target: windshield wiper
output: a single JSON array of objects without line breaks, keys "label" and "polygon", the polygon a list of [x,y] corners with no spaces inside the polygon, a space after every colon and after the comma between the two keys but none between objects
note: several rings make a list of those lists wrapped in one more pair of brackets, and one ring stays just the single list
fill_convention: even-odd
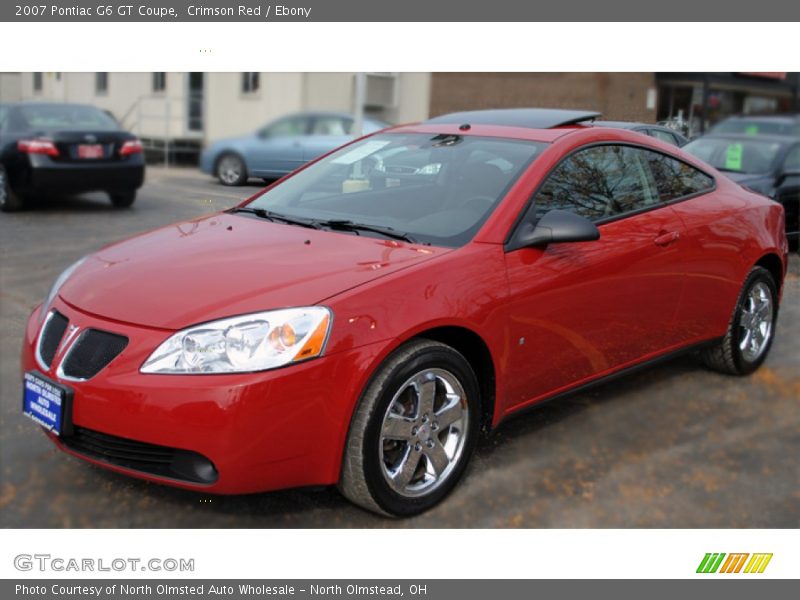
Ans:
[{"label": "windshield wiper", "polygon": [[265,209],[246,207],[235,207],[229,210],[230,213],[235,213],[240,212],[244,213],[253,214],[261,218],[272,220],[272,218]]},{"label": "windshield wiper", "polygon": [[376,233],[388,238],[405,241],[411,243],[418,243],[415,239],[406,233],[398,231],[390,227],[385,227],[373,225],[358,223],[348,220],[341,220],[333,219],[331,220],[317,221],[318,225],[329,228],[333,230],[350,231],[357,233],[361,231]]},{"label": "windshield wiper", "polygon": [[309,228],[316,229],[320,228],[316,222],[311,220],[299,219],[270,211],[262,208],[254,208],[245,206],[233,208],[230,212],[242,212],[255,215],[273,222],[277,222]]}]

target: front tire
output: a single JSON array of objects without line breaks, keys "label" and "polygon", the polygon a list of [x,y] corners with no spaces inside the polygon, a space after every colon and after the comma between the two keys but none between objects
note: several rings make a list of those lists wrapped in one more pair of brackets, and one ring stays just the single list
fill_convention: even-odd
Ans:
[{"label": "front tire", "polygon": [[408,343],[390,355],[377,371],[362,396],[351,423],[345,450],[339,489],[352,502],[371,511],[390,516],[412,516],[432,508],[452,491],[465,470],[476,443],[481,412],[479,387],[475,374],[466,359],[451,347],[431,340],[419,339]]},{"label": "front tire", "polygon": [[230,153],[226,153],[219,158],[216,164],[215,173],[221,184],[228,186],[241,186],[247,181],[248,177],[247,169],[244,161],[238,154]]},{"label": "front tire", "polygon": [[776,283],[771,273],[762,267],[753,267],[743,285],[733,316],[724,338],[713,346],[704,350],[700,355],[707,366],[722,373],[737,375],[745,375],[753,372],[763,363],[771,347],[774,335],[778,311],[778,296]]},{"label": "front tire", "polygon": [[8,175],[4,167],[0,164],[0,211],[7,212],[12,212],[20,210],[24,207],[24,201],[22,197],[15,193],[11,187]]}]

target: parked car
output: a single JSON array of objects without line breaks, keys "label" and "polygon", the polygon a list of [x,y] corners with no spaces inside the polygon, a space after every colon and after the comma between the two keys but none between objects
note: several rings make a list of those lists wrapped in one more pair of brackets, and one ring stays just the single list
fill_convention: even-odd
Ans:
[{"label": "parked car", "polygon": [[[332,112],[296,113],[276,120],[262,127],[250,135],[219,140],[210,145],[201,155],[200,165],[203,172],[213,175],[224,185],[233,186],[243,185],[250,177],[258,177],[270,182],[281,177],[314,159],[352,140],[353,116],[344,113]],[[368,134],[389,127],[387,123],[368,117],[363,120],[363,133]]]},{"label": "parked car", "polygon": [[712,165],[738,183],[775,200],[784,206],[786,217],[786,230],[791,249],[796,250],[800,239],[800,137],[739,134],[710,134],[691,142],[686,146],[685,150]]},{"label": "parked car", "polygon": [[69,194],[93,191],[106,191],[114,207],[130,207],[135,200],[137,189],[143,185],[145,168],[140,141],[132,134],[127,132],[106,112],[90,105],[59,103],[22,102],[10,104],[0,104],[0,210],[11,211],[22,209],[31,197],[49,194]]},{"label": "parked car", "polygon": [[237,494],[299,486],[337,484],[345,496],[364,508],[388,515],[416,515],[444,499],[464,472],[479,434],[521,410],[675,354],[697,350],[712,369],[743,376],[761,366],[772,344],[787,262],[782,206],[731,181],[712,167],[672,145],[625,130],[581,125],[597,113],[515,109],[457,113],[367,136],[320,159],[232,209],[153,231],[99,250],[66,269],[28,320],[23,343],[24,412],[42,425],[58,448],[95,464],[146,480],[208,493]]},{"label": "parked car", "polygon": [[760,135],[786,135],[800,137],[800,115],[763,115],[761,116],[736,116],[730,117],[714,125],[708,133],[712,134],[737,134]]},{"label": "parked car", "polygon": [[598,126],[627,129],[641,133],[660,140],[669,144],[681,147],[690,141],[684,135],[666,126],[636,122],[616,121],[601,121],[593,123]]}]

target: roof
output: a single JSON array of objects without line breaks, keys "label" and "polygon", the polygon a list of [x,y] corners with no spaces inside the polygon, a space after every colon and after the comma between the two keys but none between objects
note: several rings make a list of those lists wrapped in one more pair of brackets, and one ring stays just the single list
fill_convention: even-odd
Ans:
[{"label": "roof", "polygon": [[776,114],[772,115],[735,115],[727,118],[724,120],[744,120],[749,121],[778,122],[792,124],[800,121],[800,114],[795,115],[793,114]]},{"label": "roof", "polygon": [[778,143],[782,145],[788,145],[800,142],[800,136],[773,134],[754,135],[745,133],[714,133],[712,132],[691,140],[693,142],[706,139],[720,139],[743,140],[758,142],[769,142]]},{"label": "roof", "polygon": [[596,119],[602,115],[598,112],[577,110],[544,109],[530,108],[515,108],[513,109],[499,109],[468,111],[447,114],[427,120],[423,124],[454,124],[463,126],[482,125],[504,126],[531,129],[547,129],[575,124]]},{"label": "roof", "polygon": [[19,101],[17,102],[2,103],[4,107],[11,108],[18,108],[30,106],[44,106],[49,107],[53,106],[76,107],[84,107],[95,108],[99,110],[104,110],[91,104],[78,102],[64,102],[42,101]]}]

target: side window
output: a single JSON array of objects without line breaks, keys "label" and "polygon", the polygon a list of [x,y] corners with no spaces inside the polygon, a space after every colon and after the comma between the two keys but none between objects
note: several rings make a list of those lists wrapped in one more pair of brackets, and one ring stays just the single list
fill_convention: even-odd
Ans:
[{"label": "side window", "polygon": [[661,201],[666,202],[686,196],[708,191],[713,188],[714,182],[712,178],[691,166],[683,162],[660,153],[649,151],[643,151],[647,158]]},{"label": "side window", "polygon": [[321,135],[342,136],[349,135],[352,128],[353,121],[351,120],[333,116],[324,116],[315,118],[311,133],[314,135]]},{"label": "side window", "polygon": [[8,109],[4,106],[0,106],[0,132],[6,131],[6,126],[8,113]]},{"label": "side window", "polygon": [[534,198],[536,219],[553,209],[568,210],[592,220],[599,220],[627,213],[658,204],[659,200],[642,150],[633,147],[616,145],[602,145],[579,151],[562,162],[549,176]]},{"label": "side window", "polygon": [[[792,149],[786,157],[784,162],[783,169],[786,172],[791,172],[793,173],[800,172],[800,145],[797,145]],[[0,117],[0,122],[2,122],[2,117]]]},{"label": "side window", "polygon": [[279,121],[268,127],[265,131],[268,137],[281,137],[306,135],[308,127],[308,122],[306,118],[298,117],[291,117]]},{"label": "side window", "polygon": [[677,146],[678,144],[677,138],[673,135],[671,133],[656,129],[650,130],[650,135],[656,139]]}]

